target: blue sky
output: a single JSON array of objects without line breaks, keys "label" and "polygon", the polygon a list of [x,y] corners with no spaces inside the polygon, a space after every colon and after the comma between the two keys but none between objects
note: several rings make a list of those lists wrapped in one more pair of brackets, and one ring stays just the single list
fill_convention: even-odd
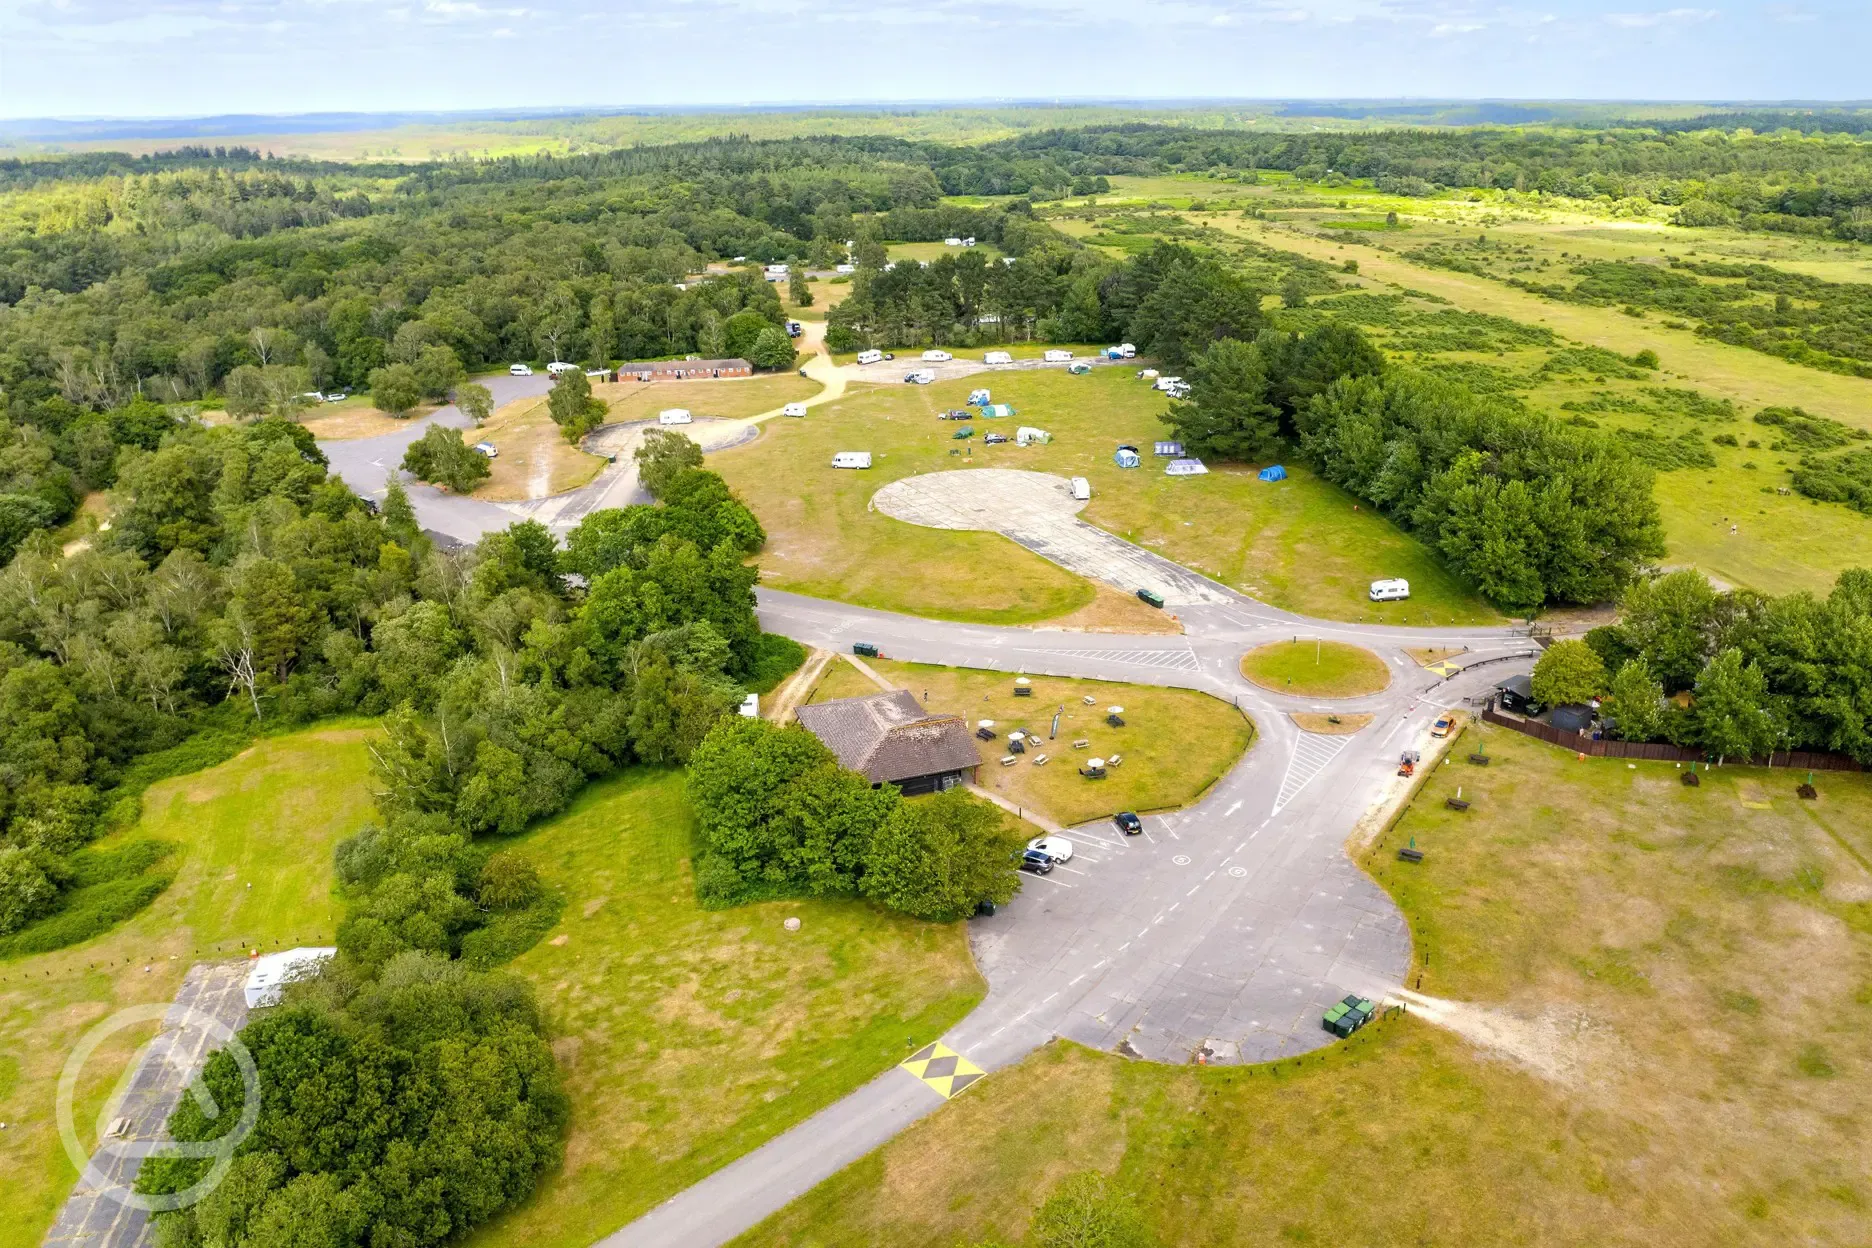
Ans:
[{"label": "blue sky", "polygon": [[823,0],[0,0],[0,117],[198,115],[211,113],[945,99],[1355,97],[1709,99],[1872,98],[1872,0],[1506,0]]}]

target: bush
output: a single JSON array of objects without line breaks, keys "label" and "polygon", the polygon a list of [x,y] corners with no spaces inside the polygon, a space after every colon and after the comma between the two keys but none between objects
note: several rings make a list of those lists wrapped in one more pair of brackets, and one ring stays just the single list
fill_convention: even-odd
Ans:
[{"label": "bush", "polygon": [[15,845],[0,847],[0,935],[11,934],[50,911],[55,905],[59,889],[46,870],[55,865],[49,854]]},{"label": "bush", "polygon": [[806,648],[790,638],[777,634],[762,632],[757,640],[754,656],[741,683],[752,693],[765,694],[776,688],[805,662],[807,654]]},{"label": "bush", "polygon": [[73,855],[65,865],[64,889],[51,912],[0,940],[0,959],[55,951],[91,939],[141,911],[172,883],[173,872],[151,870],[175,851],[173,844],[145,839],[108,851],[88,849]]},{"label": "bush", "polygon": [[419,479],[444,486],[459,494],[471,493],[477,483],[491,475],[489,458],[464,443],[458,431],[439,424],[431,424],[420,439],[408,445],[401,467]]}]

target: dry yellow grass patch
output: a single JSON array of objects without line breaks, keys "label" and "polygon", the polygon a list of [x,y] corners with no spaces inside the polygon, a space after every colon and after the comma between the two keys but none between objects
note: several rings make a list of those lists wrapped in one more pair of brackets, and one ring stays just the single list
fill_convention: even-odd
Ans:
[{"label": "dry yellow grass patch", "polygon": [[1323,735],[1352,735],[1371,723],[1374,718],[1373,714],[1356,714],[1332,715],[1324,713],[1298,712],[1289,714],[1292,721],[1305,732]]},{"label": "dry yellow grass patch", "polygon": [[1405,647],[1404,651],[1406,655],[1419,664],[1425,666],[1461,655],[1466,652],[1461,648],[1417,647]]},{"label": "dry yellow grass patch", "polygon": [[1094,600],[1074,611],[1045,623],[1045,627],[1053,629],[1134,634],[1182,634],[1185,629],[1175,613],[1147,606],[1133,595],[1096,583]]},{"label": "dry yellow grass patch", "polygon": [[486,439],[501,452],[490,464],[491,474],[474,492],[476,497],[497,501],[516,501],[541,498],[587,485],[607,464],[604,458],[584,452],[565,441],[557,424],[552,421],[545,397],[519,399],[498,409],[480,429],[464,431],[464,440],[472,443]]},{"label": "dry yellow grass patch", "polygon": [[360,440],[384,435],[408,428],[412,421],[419,420],[437,410],[438,405],[425,404],[413,409],[407,418],[397,418],[371,407],[367,399],[353,399],[340,404],[308,410],[299,422],[318,439],[327,441]]}]

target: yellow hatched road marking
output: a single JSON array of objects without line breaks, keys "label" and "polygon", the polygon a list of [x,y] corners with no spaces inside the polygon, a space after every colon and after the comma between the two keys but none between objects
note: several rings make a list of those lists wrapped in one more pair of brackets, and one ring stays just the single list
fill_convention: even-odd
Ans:
[{"label": "yellow hatched road marking", "polygon": [[983,1076],[985,1071],[958,1053],[939,1042],[931,1042],[900,1064],[902,1068],[934,1090],[945,1099],[949,1099]]}]

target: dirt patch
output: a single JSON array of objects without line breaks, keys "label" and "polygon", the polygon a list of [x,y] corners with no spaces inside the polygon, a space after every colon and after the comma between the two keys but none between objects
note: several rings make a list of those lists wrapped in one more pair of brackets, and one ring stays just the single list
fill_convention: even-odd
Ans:
[{"label": "dirt patch", "polygon": [[1067,615],[1043,622],[1034,627],[1070,631],[1179,635],[1186,631],[1177,613],[1148,606],[1132,594],[1125,594],[1104,584],[1097,584],[1092,602]]},{"label": "dirt patch", "polygon": [[773,693],[763,710],[763,717],[772,722],[784,724],[790,720],[795,710],[815,688],[827,666],[835,656],[832,651],[815,648],[810,650],[806,661]]},{"label": "dirt patch", "polygon": [[1338,715],[1310,713],[1290,713],[1290,719],[1305,732],[1323,735],[1351,735],[1369,725],[1375,717],[1371,714],[1353,714]]},{"label": "dirt patch", "polygon": [[572,490],[589,483],[605,466],[606,460],[567,443],[551,418],[546,398],[537,396],[520,399],[500,407],[480,429],[466,431],[463,438],[471,442],[486,440],[495,446],[500,454],[491,462],[491,476],[473,492],[475,497],[492,501],[526,501]]},{"label": "dirt patch", "polygon": [[1573,1007],[1551,1006],[1531,1014],[1429,997],[1407,990],[1399,990],[1410,1012],[1429,1022],[1459,1034],[1487,1054],[1513,1062],[1557,1084],[1572,1088],[1603,1079],[1611,1067],[1624,1067],[1624,1049],[1612,1029]]}]

